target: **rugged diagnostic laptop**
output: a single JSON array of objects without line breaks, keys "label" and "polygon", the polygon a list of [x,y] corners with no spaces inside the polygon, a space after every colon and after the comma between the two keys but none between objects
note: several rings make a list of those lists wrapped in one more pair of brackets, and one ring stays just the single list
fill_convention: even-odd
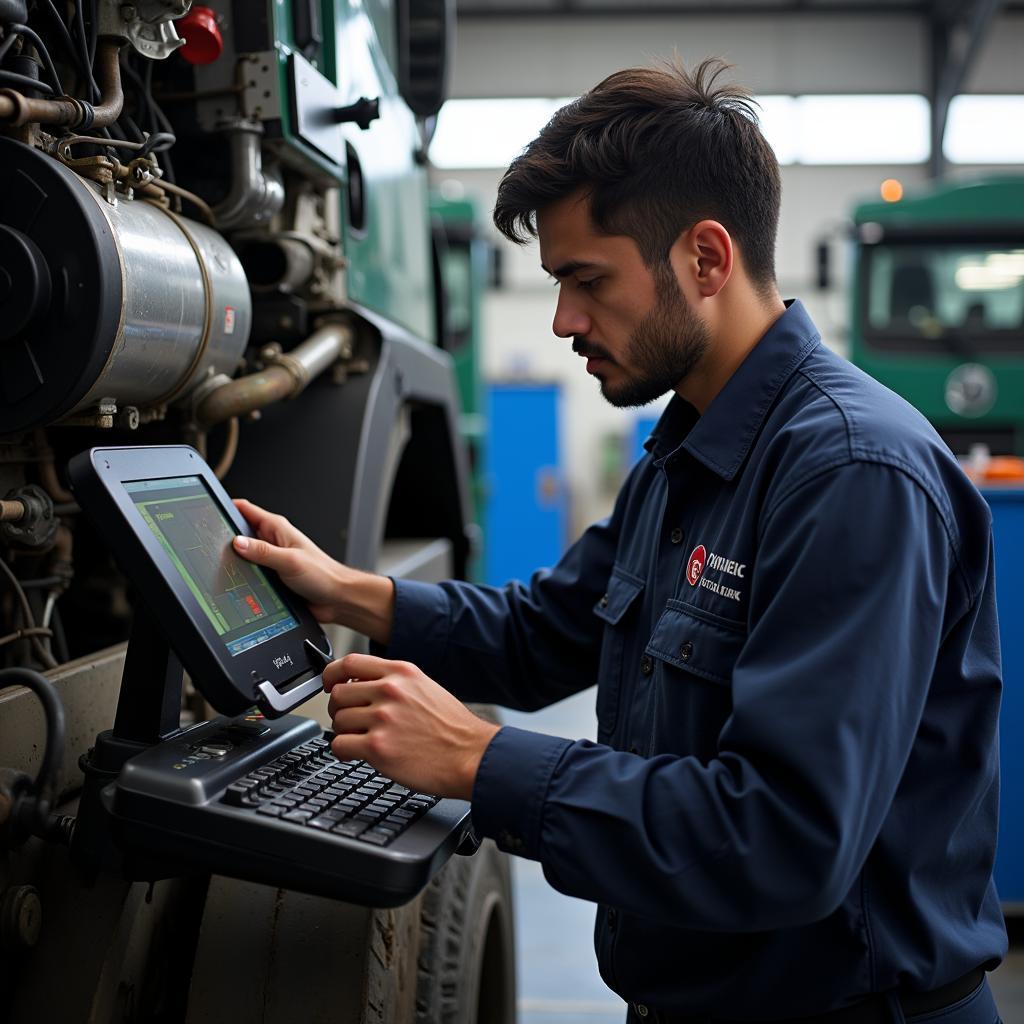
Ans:
[{"label": "rugged diagnostic laptop", "polygon": [[[117,844],[131,862],[159,861],[376,906],[395,906],[414,896],[471,834],[468,803],[412,792],[377,773],[364,762],[339,762],[329,751],[329,736],[311,719],[286,714],[322,690],[321,672],[330,655],[329,641],[302,601],[282,586],[275,574],[238,558],[231,538],[251,532],[215,475],[195,450],[187,446],[94,448],[71,461],[70,474],[76,496],[140,596],[113,731],[101,734],[84,767],[96,790]],[[180,727],[181,668],[223,717],[186,728]]]}]

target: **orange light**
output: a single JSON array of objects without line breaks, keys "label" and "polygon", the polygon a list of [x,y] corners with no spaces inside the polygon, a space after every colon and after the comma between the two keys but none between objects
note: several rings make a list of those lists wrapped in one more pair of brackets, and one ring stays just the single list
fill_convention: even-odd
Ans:
[{"label": "orange light", "polygon": [[900,181],[896,179],[886,179],[881,183],[880,190],[881,197],[888,202],[898,202],[903,196],[903,187]]}]

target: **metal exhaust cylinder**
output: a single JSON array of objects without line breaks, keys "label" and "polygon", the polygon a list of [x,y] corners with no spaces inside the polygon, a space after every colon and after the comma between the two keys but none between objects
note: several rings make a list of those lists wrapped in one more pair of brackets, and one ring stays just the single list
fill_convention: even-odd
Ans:
[{"label": "metal exhaust cylinder", "polygon": [[251,321],[251,299],[243,268],[227,242],[213,230],[144,201],[118,198],[115,206],[105,200],[100,187],[86,181],[53,158],[15,141],[0,139],[0,433],[10,433],[100,411],[98,406],[161,408],[186,395],[210,375],[234,373],[247,342]]}]

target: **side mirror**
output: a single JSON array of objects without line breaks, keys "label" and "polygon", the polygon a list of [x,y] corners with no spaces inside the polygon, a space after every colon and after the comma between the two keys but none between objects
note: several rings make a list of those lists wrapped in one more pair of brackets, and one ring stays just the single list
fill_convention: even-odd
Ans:
[{"label": "side mirror", "polygon": [[397,0],[398,81],[400,93],[417,118],[424,119],[436,115],[447,97],[452,57],[454,52],[455,12],[455,0]]}]

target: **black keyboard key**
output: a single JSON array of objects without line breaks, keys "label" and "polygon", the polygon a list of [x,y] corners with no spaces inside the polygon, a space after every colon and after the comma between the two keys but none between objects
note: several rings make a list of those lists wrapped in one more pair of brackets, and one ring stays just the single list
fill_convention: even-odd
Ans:
[{"label": "black keyboard key", "polygon": [[272,817],[280,817],[289,809],[272,803],[268,803],[262,805],[257,809],[258,813]]},{"label": "black keyboard key", "polygon": [[307,823],[308,826],[314,828],[324,831],[330,831],[336,824],[336,820],[325,816],[319,816],[310,819]]},{"label": "black keyboard key", "polygon": [[282,816],[282,820],[298,823],[304,823],[314,816],[313,810],[306,810],[296,809]]},{"label": "black keyboard key", "polygon": [[358,837],[361,840],[376,845],[386,845],[394,836],[386,831],[375,828],[365,832]]},{"label": "black keyboard key", "polygon": [[353,838],[357,837],[363,833],[369,827],[369,823],[351,819],[347,819],[334,826],[332,833],[346,837]]}]

